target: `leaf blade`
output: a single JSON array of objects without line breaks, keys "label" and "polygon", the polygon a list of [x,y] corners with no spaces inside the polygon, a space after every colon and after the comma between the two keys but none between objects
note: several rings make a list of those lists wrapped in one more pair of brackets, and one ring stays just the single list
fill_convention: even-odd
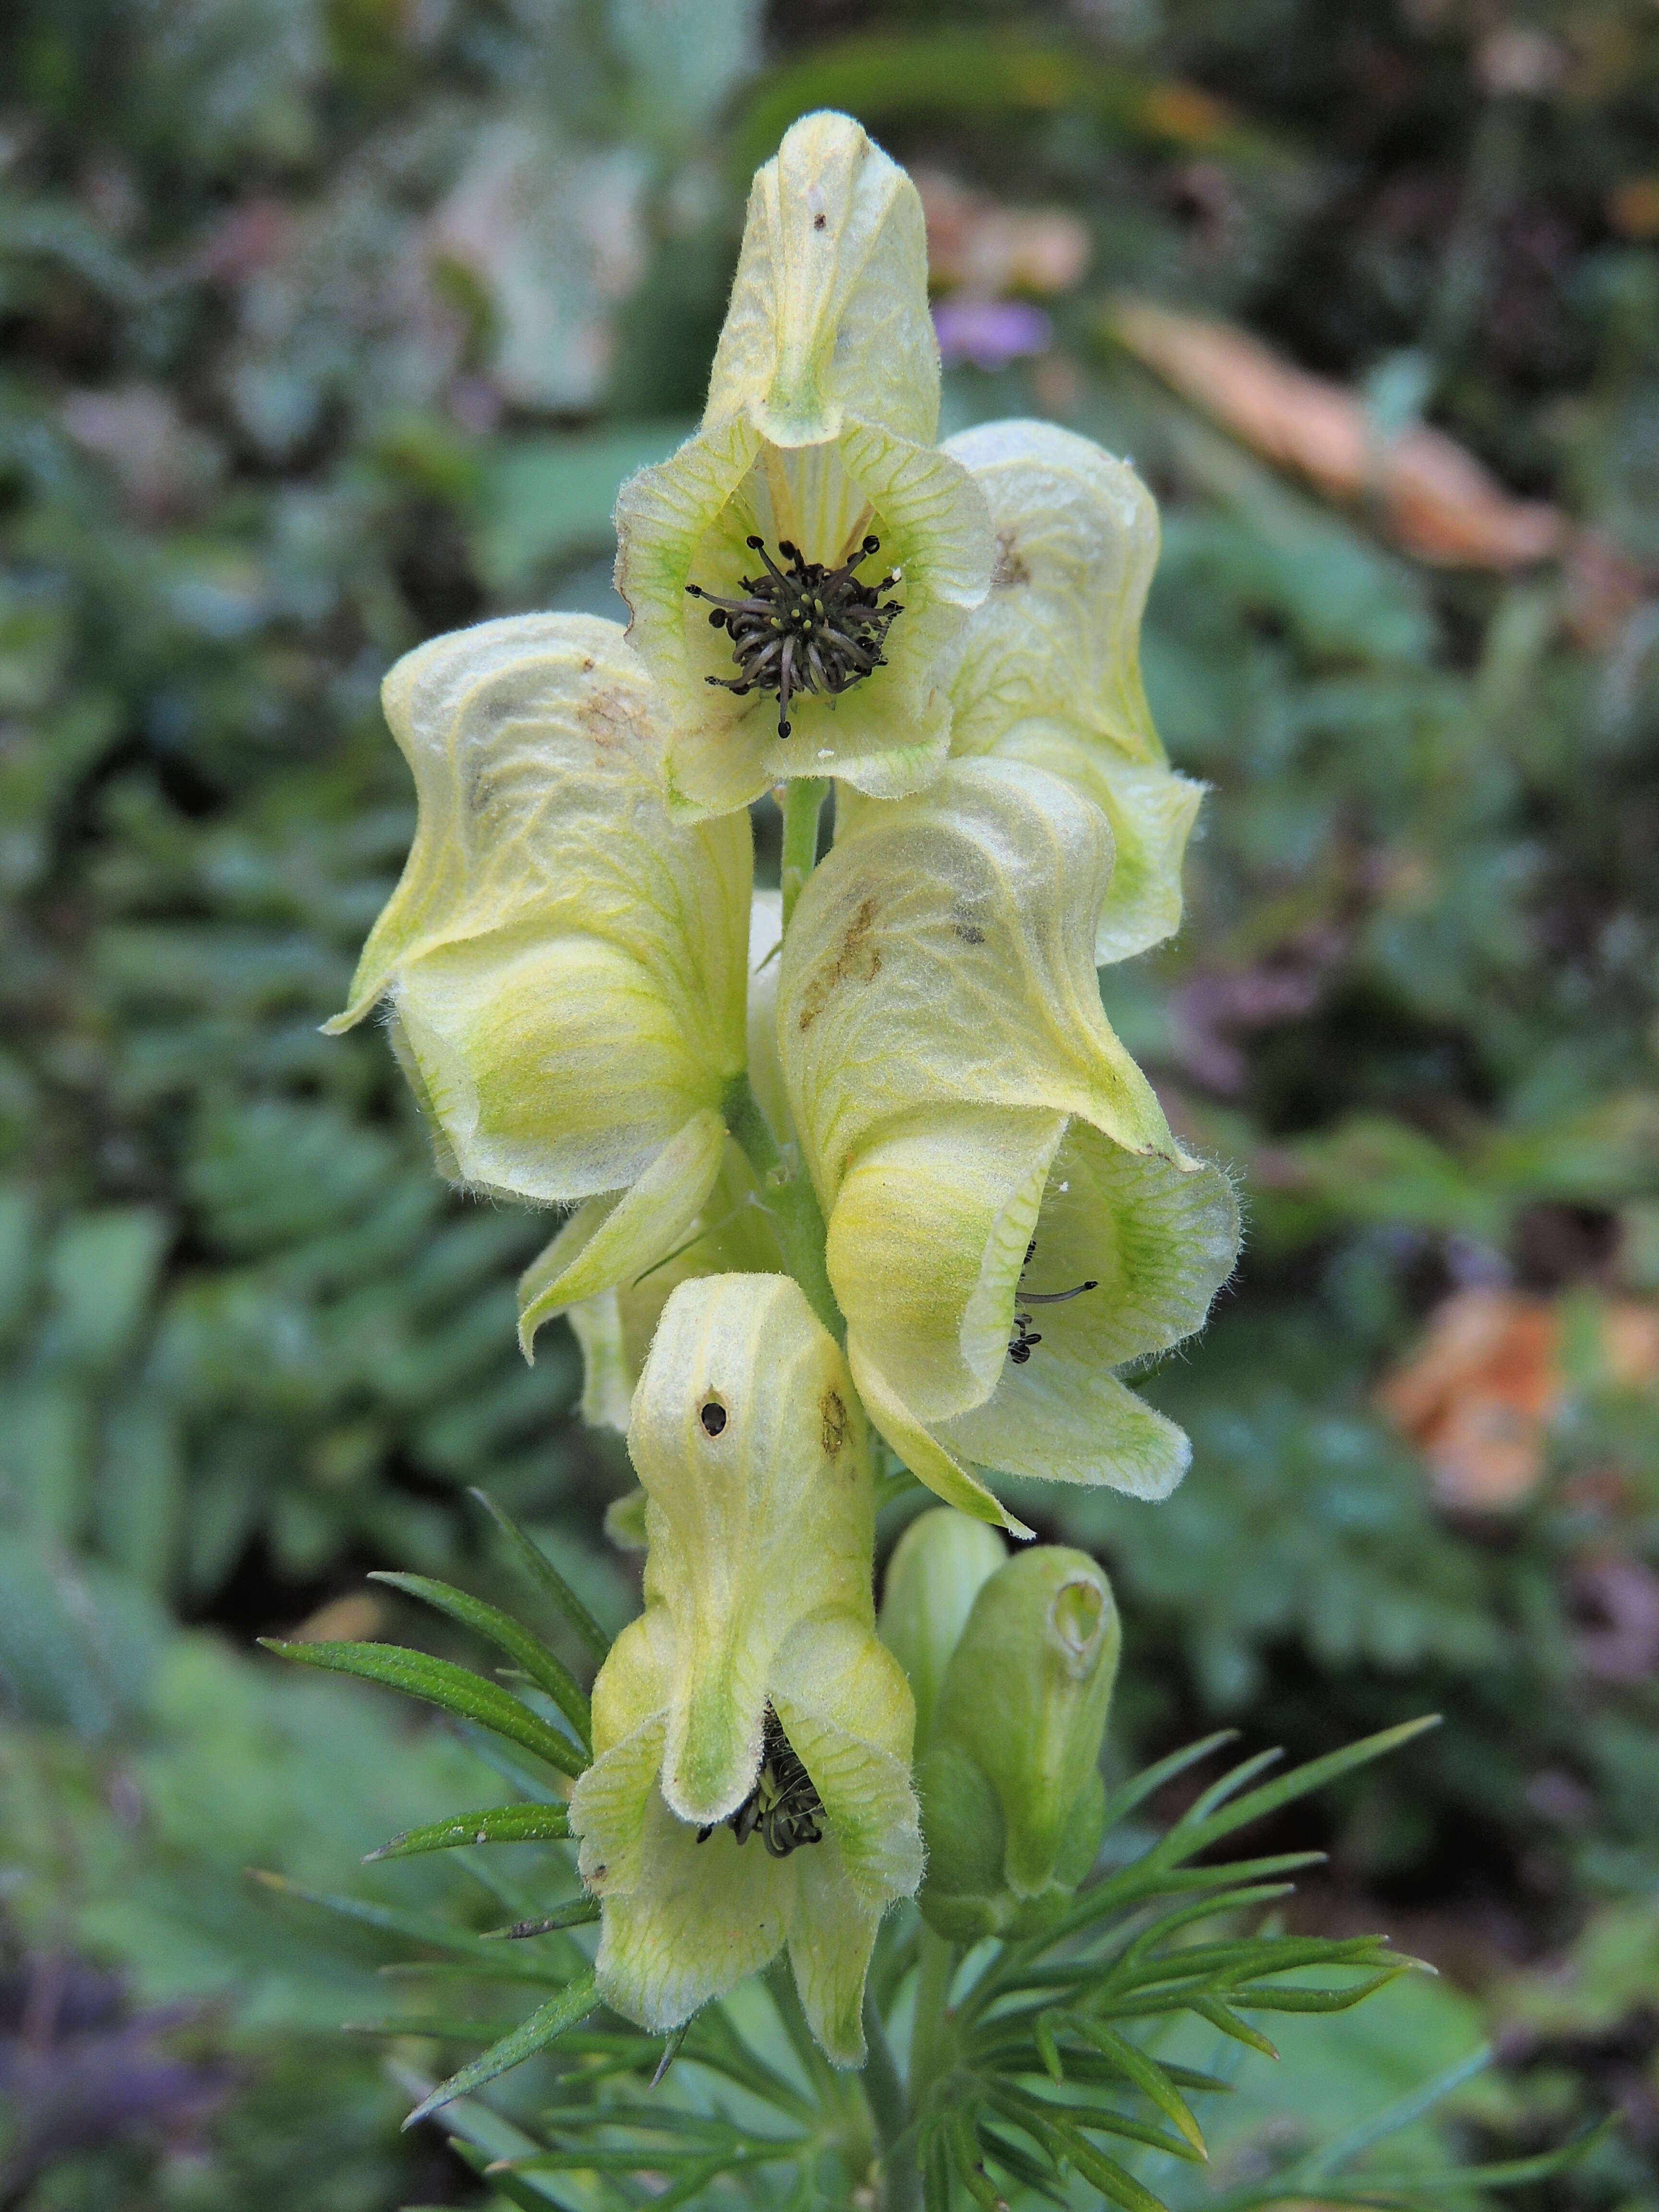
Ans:
[{"label": "leaf blade", "polygon": [[591,1970],[548,1999],[514,2030],[431,2092],[402,2123],[404,2132],[449,2101],[469,2094],[528,2059],[596,2009],[599,2002],[595,1976]]},{"label": "leaf blade", "polygon": [[510,1692],[461,1667],[404,1647],[353,1642],[305,1644],[261,1638],[262,1645],[276,1655],[326,1670],[354,1675],[428,1702],[520,1745],[574,1779],[585,1771],[587,1761],[581,1753]]}]

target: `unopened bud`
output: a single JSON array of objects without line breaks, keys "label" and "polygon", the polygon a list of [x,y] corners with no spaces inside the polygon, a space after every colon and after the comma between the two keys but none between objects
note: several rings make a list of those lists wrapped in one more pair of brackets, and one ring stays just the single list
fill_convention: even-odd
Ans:
[{"label": "unopened bud", "polygon": [[1007,1548],[1000,1534],[987,1524],[946,1507],[924,1512],[903,1534],[887,1568],[878,1632],[908,1676],[916,1707],[916,1753],[920,1759],[930,1743],[933,1713],[949,1663],[981,1588],[1006,1563]]},{"label": "unopened bud", "polygon": [[1097,1761],[1119,1657],[1121,1632],[1109,1582],[1096,1563],[1076,1550],[1043,1546],[1009,1559],[981,1588],[950,1661],[933,1711],[929,1747],[918,1774],[929,1864],[921,1908],[934,1928],[959,1942],[1039,1923],[1053,1903],[1073,1892],[1091,1867],[1100,1838],[1104,1796]]}]

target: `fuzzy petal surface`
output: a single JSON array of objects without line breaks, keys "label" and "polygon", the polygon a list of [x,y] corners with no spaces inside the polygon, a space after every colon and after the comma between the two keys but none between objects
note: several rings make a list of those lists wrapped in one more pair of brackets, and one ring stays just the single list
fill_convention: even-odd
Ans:
[{"label": "fuzzy petal surface", "polygon": [[438,638],[396,665],[383,690],[387,718],[415,775],[419,809],[416,837],[399,884],[369,936],[340,1028],[351,1025],[386,994],[396,1010],[399,1053],[462,1180],[541,1201],[568,1203],[632,1183],[698,1113],[715,1109],[744,1061],[745,953],[750,860],[746,823],[675,823],[661,799],[664,727],[653,686],[616,625],[578,616],[524,616]]},{"label": "fuzzy petal surface", "polygon": [[740,1803],[755,1780],[772,1666],[793,1625],[817,1613],[843,1613],[874,1630],[869,1572],[874,1499],[866,1443],[843,1357],[791,1278],[722,1275],[684,1283],[668,1299],[634,1399],[629,1451],[647,1495],[646,1600],[671,1622],[680,1670],[671,1688],[662,1786],[667,1802],[684,1820],[722,1820]]},{"label": "fuzzy petal surface", "polygon": [[880,1127],[962,1100],[1081,1115],[1129,1149],[1181,1157],[1151,1086],[1115,1038],[1102,1009],[1093,956],[1095,925],[1111,869],[1110,835],[1100,810],[1054,778],[1010,762],[956,763],[927,793],[896,806],[868,811],[813,873],[798,906],[783,954],[779,996],[779,1045],[794,1117],[820,1197],[829,1212],[854,1162]]},{"label": "fuzzy petal surface", "polygon": [[[915,1708],[902,1669],[875,1634],[870,1575],[874,1498],[866,1434],[842,1353],[788,1277],[726,1274],[684,1281],[667,1298],[634,1400],[629,1444],[645,1490],[647,1610],[615,1644],[593,1687],[594,1762],[572,1790],[571,1819],[583,1877],[603,1905],[598,1973],[607,2002],[664,2033],[787,1946],[809,2023],[836,2064],[860,2061],[863,1982],[882,1912],[919,1886],[923,1863],[918,1809],[908,1773]],[[769,1705],[818,1792],[821,1835],[773,1857],[757,1836],[740,1844],[726,1821],[756,1784]]]},{"label": "fuzzy petal surface", "polygon": [[908,176],[847,115],[822,111],[799,119],[753,180],[736,277],[711,376],[705,422],[711,425],[741,413],[780,446],[810,444],[836,435],[848,409],[916,442],[931,442],[936,432],[939,399],[939,355],[928,307],[926,224],[920,197]]},{"label": "fuzzy petal surface", "polygon": [[1012,420],[981,426],[949,441],[945,450],[968,466],[988,501],[997,543],[990,591],[959,635],[950,659],[953,751],[963,757],[991,753],[1030,762],[1064,777],[1102,806],[1112,823],[1118,860],[1099,917],[1097,958],[1103,963],[1127,957],[1172,933],[1181,922],[1181,859],[1203,787],[1170,769],[1147,707],[1139,666],[1139,626],[1160,544],[1156,504],[1134,470],[1085,439],[1050,423]]}]

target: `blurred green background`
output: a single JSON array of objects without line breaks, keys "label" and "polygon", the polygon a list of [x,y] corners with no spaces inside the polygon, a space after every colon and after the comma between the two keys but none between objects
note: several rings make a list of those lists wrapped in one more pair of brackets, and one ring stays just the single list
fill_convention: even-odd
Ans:
[{"label": "blurred green background", "polygon": [[353,1686],[292,1678],[252,1651],[258,1632],[432,1635],[362,1581],[379,1565],[500,1587],[469,1484],[526,1519],[603,1618],[630,1613],[635,1565],[605,1547],[600,1516],[629,1480],[617,1443],[579,1426],[574,1347],[554,1329],[532,1370],[514,1351],[513,1280],[546,1222],[447,1194],[380,1036],[319,1036],[408,843],[413,802],[376,706],[384,669],[421,638],[493,612],[550,605],[611,613],[609,508],[622,475],[670,450],[699,410],[752,167],[802,111],[845,106],[918,173],[928,206],[951,428],[1011,412],[1050,415],[1135,458],[1163,502],[1166,544],[1146,627],[1148,688],[1176,763],[1211,782],[1179,940],[1103,979],[1109,1008],[1191,1139],[1238,1164],[1250,1241],[1208,1334],[1146,1383],[1196,1440],[1187,1485],[1162,1508],[1030,1492],[1021,1511],[1109,1562],[1128,1628],[1111,1756],[1121,1765],[1218,1724],[1304,1756],[1428,1708],[1447,1725],[1275,1839],[1333,1854],[1295,1910],[1322,1929],[1382,1927],[1442,1969],[1240,2102],[1231,2176],[1493,2037],[1501,2059],[1443,2121],[1455,2154],[1517,2157],[1616,2107],[1620,2133],[1522,2203],[1615,2208],[1659,2202],[1659,40],[1649,0],[1079,0],[1049,8],[946,0],[11,0],[0,27],[0,2206],[331,2212],[498,2201],[436,2140],[398,2136],[404,2094],[337,2024],[375,2010],[376,1934],[351,1943],[246,1881],[251,1863],[418,1911],[461,1875],[353,1876],[356,1855],[398,1827],[479,1799],[475,1753]]}]

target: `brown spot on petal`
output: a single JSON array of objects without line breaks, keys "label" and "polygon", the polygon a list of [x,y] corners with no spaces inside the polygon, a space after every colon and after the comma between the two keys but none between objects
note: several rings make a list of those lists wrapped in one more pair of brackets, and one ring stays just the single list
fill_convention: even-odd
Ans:
[{"label": "brown spot on petal", "polygon": [[[632,719],[624,696],[613,689],[602,689],[584,700],[578,716],[581,731],[601,752],[630,743],[634,733]],[[592,661],[586,664],[584,668],[592,668]]]},{"label": "brown spot on petal", "polygon": [[991,590],[1004,591],[1030,583],[1030,570],[1018,550],[1016,535],[1012,529],[998,532],[996,557],[991,579]]},{"label": "brown spot on petal", "polygon": [[880,970],[882,957],[879,947],[869,942],[879,907],[873,893],[862,900],[843,931],[833,959],[826,965],[821,965],[807,983],[798,1017],[798,1028],[804,1034],[822,1012],[832,991],[847,981],[872,982]]},{"label": "brown spot on petal", "polygon": [[839,1394],[831,1387],[827,1389],[820,1401],[823,1447],[826,1455],[833,1458],[839,1455],[846,1443],[848,1431],[848,1420],[846,1407]]}]

